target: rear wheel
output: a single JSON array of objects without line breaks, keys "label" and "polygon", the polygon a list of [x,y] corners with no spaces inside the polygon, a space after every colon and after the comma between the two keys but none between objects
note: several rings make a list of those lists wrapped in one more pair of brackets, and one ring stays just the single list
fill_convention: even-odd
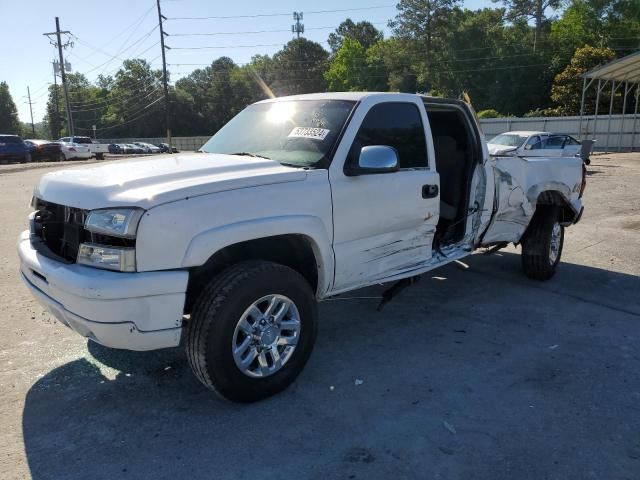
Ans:
[{"label": "rear wheel", "polygon": [[559,210],[555,207],[542,206],[537,209],[521,242],[522,248],[522,264],[525,275],[537,280],[548,280],[554,275],[561,257],[564,239],[564,228],[559,222]]},{"label": "rear wheel", "polygon": [[218,275],[206,286],[196,302],[186,330],[186,348],[190,365],[197,378],[208,388],[229,400],[241,402],[253,402],[275,394],[287,388],[300,373],[310,356],[317,333],[317,309],[314,295],[307,281],[297,272],[285,266],[266,261],[249,261],[232,266]]}]

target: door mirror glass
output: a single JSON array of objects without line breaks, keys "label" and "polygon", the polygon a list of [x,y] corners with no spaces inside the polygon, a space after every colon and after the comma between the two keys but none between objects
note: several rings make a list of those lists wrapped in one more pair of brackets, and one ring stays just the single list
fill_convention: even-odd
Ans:
[{"label": "door mirror glass", "polygon": [[369,145],[361,148],[357,166],[350,167],[346,173],[350,176],[367,174],[388,173],[398,171],[399,167],[398,156],[396,150],[390,146],[382,145]]}]

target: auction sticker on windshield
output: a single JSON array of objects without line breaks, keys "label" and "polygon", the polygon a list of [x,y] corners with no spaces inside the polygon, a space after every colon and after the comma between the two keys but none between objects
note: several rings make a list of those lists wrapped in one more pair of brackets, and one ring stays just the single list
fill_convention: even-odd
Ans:
[{"label": "auction sticker on windshield", "polygon": [[304,138],[318,140],[323,141],[331,130],[321,128],[307,127],[295,127],[288,135],[289,138]]}]

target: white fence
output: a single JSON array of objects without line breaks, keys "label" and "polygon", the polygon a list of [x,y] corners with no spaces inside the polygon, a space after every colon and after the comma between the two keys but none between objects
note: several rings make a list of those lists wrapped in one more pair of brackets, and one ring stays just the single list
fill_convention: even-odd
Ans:
[{"label": "white fence", "polygon": [[479,120],[485,136],[489,139],[500,133],[508,131],[526,130],[545,131],[571,135],[578,139],[596,139],[595,150],[624,151],[640,150],[640,119],[633,115],[612,115],[610,119],[608,115],[599,115],[596,122],[596,117],[584,115],[582,119],[582,127],[580,132],[580,116],[562,117],[541,117],[523,118],[511,117]]},{"label": "white fence", "polygon": [[[633,115],[612,115],[610,119],[608,115],[601,115],[597,119],[593,116],[583,116],[582,121],[582,128],[580,133],[580,117],[537,117],[525,118],[511,117],[479,120],[485,136],[489,139],[500,133],[517,130],[525,130],[546,131],[571,135],[579,139],[596,139],[595,150],[623,151],[640,150],[640,119]],[[209,138],[208,136],[197,136],[195,137],[173,137],[172,140],[177,149],[183,151],[194,151],[200,148]],[[153,138],[99,139],[100,143],[129,143],[138,141],[156,144],[166,142],[166,138],[157,137]]]}]

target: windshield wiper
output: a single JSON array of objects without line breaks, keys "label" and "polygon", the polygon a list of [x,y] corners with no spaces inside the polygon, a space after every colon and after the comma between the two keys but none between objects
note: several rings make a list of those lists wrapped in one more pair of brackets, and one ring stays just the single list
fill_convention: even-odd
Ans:
[{"label": "windshield wiper", "polygon": [[266,156],[250,152],[235,152],[237,153],[232,153],[229,155],[247,156],[256,158],[260,158],[267,159],[271,160],[271,158]]}]

